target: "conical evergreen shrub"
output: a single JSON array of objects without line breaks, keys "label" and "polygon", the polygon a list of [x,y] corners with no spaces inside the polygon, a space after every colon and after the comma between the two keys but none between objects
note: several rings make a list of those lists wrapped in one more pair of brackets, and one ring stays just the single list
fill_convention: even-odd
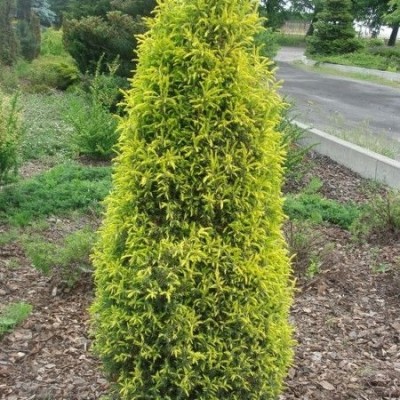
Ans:
[{"label": "conical evergreen shrub", "polygon": [[263,400],[276,399],[292,358],[291,328],[287,320],[292,293],[289,264],[285,244],[281,234],[282,212],[281,184],[283,155],[279,133],[275,130],[282,105],[267,61],[260,58],[253,47],[253,38],[260,25],[256,10],[258,0],[163,0],[140,45],[138,68],[126,97],[127,116],[119,123],[121,137],[113,175],[114,188],[107,201],[107,212],[93,259],[95,267],[96,297],[91,309],[95,336],[95,349],[102,359],[121,399]]},{"label": "conical evergreen shrub", "polygon": [[313,35],[308,38],[307,43],[307,50],[310,54],[325,55],[330,55],[350,53],[359,50],[362,46],[362,42],[356,38],[356,33],[353,24],[354,17],[351,12],[352,5],[351,0],[324,0],[322,4],[323,7],[320,13],[318,13],[318,20],[314,25],[314,30]]}]

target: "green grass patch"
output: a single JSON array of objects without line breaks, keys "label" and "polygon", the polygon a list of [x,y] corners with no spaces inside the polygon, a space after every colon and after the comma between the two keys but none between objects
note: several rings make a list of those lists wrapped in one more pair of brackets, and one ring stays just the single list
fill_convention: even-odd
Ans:
[{"label": "green grass patch", "polygon": [[0,218],[17,225],[28,225],[33,219],[53,215],[62,215],[77,210],[85,212],[90,210],[97,213],[101,210],[100,204],[111,188],[111,167],[85,167],[71,162],[57,166],[42,174],[28,180],[15,183],[4,188],[0,195]]},{"label": "green grass patch", "polygon": [[2,309],[0,309],[0,337],[9,332],[28,317],[32,310],[32,305],[22,302],[18,303],[12,303],[6,306]]},{"label": "green grass patch", "polygon": [[367,48],[356,52],[345,54],[313,57],[316,61],[359,67],[394,72],[400,71],[400,50],[391,48],[378,46],[373,48]]},{"label": "green grass patch", "polygon": [[17,241],[19,239],[20,235],[20,234],[19,230],[15,228],[12,228],[7,231],[0,233],[0,246],[4,246]]},{"label": "green grass patch", "polygon": [[26,132],[23,138],[21,148],[23,160],[42,159],[50,157],[55,157],[58,159],[64,159],[71,155],[72,150],[70,145],[72,128],[64,121],[63,116],[71,103],[75,99],[76,95],[57,92],[52,94],[25,94],[22,105],[23,111],[24,124],[26,127]]},{"label": "green grass patch", "polygon": [[300,193],[295,195],[290,194],[286,197],[284,205],[284,210],[286,214],[292,220],[296,220],[311,221],[315,223],[320,223],[325,222],[337,225],[345,229],[349,229],[352,224],[359,216],[361,211],[360,207],[351,203],[343,204],[333,200],[324,198],[317,194]]},{"label": "green grass patch", "polygon": [[277,43],[281,46],[288,47],[305,47],[306,45],[306,37],[305,35],[293,34],[285,34],[280,32],[275,34],[276,39]]}]

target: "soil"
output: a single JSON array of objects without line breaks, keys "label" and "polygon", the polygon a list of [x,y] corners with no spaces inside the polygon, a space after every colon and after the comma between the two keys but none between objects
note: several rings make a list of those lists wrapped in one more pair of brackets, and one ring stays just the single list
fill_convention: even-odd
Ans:
[{"label": "soil", "polygon": [[[354,241],[348,232],[334,226],[322,226],[315,233],[322,250],[329,243],[329,252],[323,256],[318,274],[306,277],[304,271],[296,270],[297,290],[291,314],[297,343],[295,360],[287,378],[285,391],[279,400],[348,400],[400,400],[400,240],[389,235],[360,243]],[[90,352],[91,339],[88,329],[88,307],[92,301],[93,289],[90,276],[85,276],[74,289],[63,288],[55,280],[43,276],[31,266],[22,249],[15,243],[0,246],[0,305],[16,301],[25,301],[33,305],[33,312],[27,320],[0,340],[0,399],[15,400],[33,399],[72,400],[98,399],[107,392],[108,384],[102,373],[100,363]],[[327,197],[341,201],[365,202],[369,198],[367,182],[348,170],[323,157],[314,156],[312,166],[301,185],[317,175],[323,182],[321,192]],[[64,219],[50,218],[47,238],[60,237],[81,223]],[[0,226],[0,233],[5,232],[9,227]],[[297,186],[292,184],[287,189]]]}]

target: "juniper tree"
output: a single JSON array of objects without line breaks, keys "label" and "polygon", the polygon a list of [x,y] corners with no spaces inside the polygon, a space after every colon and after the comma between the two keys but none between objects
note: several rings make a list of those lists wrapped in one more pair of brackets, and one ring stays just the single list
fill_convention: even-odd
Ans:
[{"label": "juniper tree", "polygon": [[17,9],[16,16],[18,21],[16,27],[17,36],[19,43],[21,55],[26,59],[30,61],[38,57],[40,52],[41,33],[40,28],[40,20],[32,8],[32,0],[17,0]]},{"label": "juniper tree", "polygon": [[0,0],[0,64],[8,65],[12,65],[15,61],[17,57],[17,44],[15,34],[12,25],[11,21],[14,10],[14,4],[13,0]]},{"label": "juniper tree", "polygon": [[259,57],[254,47],[254,36],[261,25],[256,11],[258,0],[164,0],[159,3],[156,16],[140,43],[137,71],[126,94],[126,117],[120,121],[119,153],[115,161],[112,191],[106,202],[107,210],[93,258],[95,268],[96,296],[91,308],[96,348],[121,399],[263,400],[276,399],[292,357],[292,342],[288,314],[292,292],[289,263],[281,229],[283,219],[281,190],[283,153],[277,126],[282,105],[268,61]]}]

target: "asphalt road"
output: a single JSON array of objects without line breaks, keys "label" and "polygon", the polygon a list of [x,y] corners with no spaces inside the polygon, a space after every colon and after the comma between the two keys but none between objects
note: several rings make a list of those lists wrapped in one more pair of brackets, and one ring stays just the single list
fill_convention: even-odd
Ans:
[{"label": "asphalt road", "polygon": [[324,74],[306,71],[287,62],[292,60],[291,55],[280,54],[277,59],[279,68],[276,76],[284,81],[280,91],[289,101],[294,103],[294,108],[292,112],[296,120],[313,126],[329,133],[336,131],[351,132],[358,134],[366,133],[380,137],[385,135],[400,142],[400,89],[391,88],[387,86]]}]

